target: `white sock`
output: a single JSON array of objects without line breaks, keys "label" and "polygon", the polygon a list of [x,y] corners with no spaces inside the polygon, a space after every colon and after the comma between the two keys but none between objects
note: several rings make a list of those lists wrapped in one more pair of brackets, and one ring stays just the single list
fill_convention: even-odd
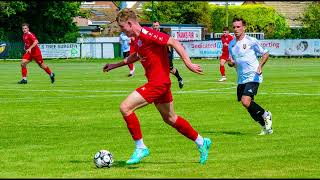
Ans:
[{"label": "white sock", "polygon": [[134,70],[130,70],[130,74],[134,74]]},{"label": "white sock", "polygon": [[135,142],[136,146],[136,148],[146,148],[145,144],[144,143],[142,137],[140,140],[136,140]]},{"label": "white sock", "polygon": [[198,134],[197,139],[196,138],[195,142],[199,148],[200,147],[203,146],[204,142],[204,140],[202,136]]},{"label": "white sock", "polygon": [[263,118],[267,118],[265,117],[269,115],[269,114],[266,110],[262,116]]},{"label": "white sock", "polygon": [[23,77],[23,80],[27,80],[27,77]]}]

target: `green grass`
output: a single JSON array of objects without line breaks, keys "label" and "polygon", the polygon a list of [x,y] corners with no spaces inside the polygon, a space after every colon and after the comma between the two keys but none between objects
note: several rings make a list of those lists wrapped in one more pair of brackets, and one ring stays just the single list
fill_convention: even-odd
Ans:
[{"label": "green grass", "polygon": [[[33,62],[28,65],[28,85],[18,85],[17,81],[21,80],[19,61],[0,61],[0,139],[0,178],[320,178],[320,170],[319,142],[320,136],[319,112],[320,98],[320,60],[312,58],[298,59],[271,58],[264,68],[264,82],[260,85],[256,102],[273,113],[274,135],[259,137],[260,128],[236,99],[236,71],[226,66],[227,81],[222,83],[216,82],[220,78],[218,60],[193,60],[203,66],[205,75],[197,75],[187,70],[180,60],[174,62],[184,79],[185,85],[181,91],[175,77],[171,74],[175,112],[188,120],[202,136],[211,138],[214,142],[206,165],[198,164],[199,154],[194,143],[163,122],[154,105],[150,105],[136,111],[143,133],[144,141],[151,151],[150,155],[139,164],[130,166],[125,165],[125,161],[129,158],[134,149],[134,144],[119,111],[119,105],[130,92],[146,82],[143,69],[140,63],[136,63],[136,75],[132,78],[125,77],[129,72],[128,67],[123,67],[104,74],[101,69],[106,62],[117,62],[113,60],[50,60],[44,61],[56,72],[56,83],[52,85],[48,76]],[[95,168],[92,158],[99,149],[106,149],[112,152],[115,159],[114,167],[101,169]]]}]

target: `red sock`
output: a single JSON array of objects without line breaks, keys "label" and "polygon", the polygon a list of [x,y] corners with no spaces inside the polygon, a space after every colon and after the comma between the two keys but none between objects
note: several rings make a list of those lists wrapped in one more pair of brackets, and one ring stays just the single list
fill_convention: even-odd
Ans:
[{"label": "red sock", "polygon": [[220,66],[220,72],[222,76],[225,76],[225,67],[224,66]]},{"label": "red sock", "polygon": [[49,67],[43,69],[45,70],[47,74],[51,75],[51,71]]},{"label": "red sock", "polygon": [[130,64],[128,64],[129,69],[132,71],[134,67],[134,64],[132,63]]},{"label": "red sock", "polygon": [[178,116],[178,117],[174,125],[172,125],[176,130],[188,138],[194,141],[195,141],[198,135],[198,134],[189,123],[189,122],[182,118],[183,117]]},{"label": "red sock", "polygon": [[142,138],[142,134],[139,121],[135,113],[134,112],[132,113],[131,114],[127,116],[123,116],[123,117],[127,124],[127,127],[131,135],[134,140],[138,140]]},{"label": "red sock", "polygon": [[21,70],[22,76],[23,78],[27,76],[27,68],[26,67],[22,67]]}]

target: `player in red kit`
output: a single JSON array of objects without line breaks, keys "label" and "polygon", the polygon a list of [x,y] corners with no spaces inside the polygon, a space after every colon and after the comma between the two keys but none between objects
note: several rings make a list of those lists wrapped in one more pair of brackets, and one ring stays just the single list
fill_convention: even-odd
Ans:
[{"label": "player in red kit", "polygon": [[119,12],[116,19],[120,28],[124,32],[130,37],[135,37],[136,39],[135,53],[124,59],[124,60],[114,64],[107,64],[103,67],[103,71],[107,72],[111,70],[139,60],[144,68],[146,77],[148,82],[135,90],[120,104],[120,111],[127,125],[127,127],[136,145],[135,150],[131,157],[126,163],[130,165],[138,163],[145,157],[149,155],[149,150],[143,141],[142,134],[138,118],[135,113],[136,110],[154,102],[154,104],[165,122],[174,128],[180,133],[191,140],[194,141],[197,146],[200,153],[200,163],[203,164],[207,161],[209,149],[212,143],[209,138],[204,138],[190,125],[188,121],[175,113],[173,106],[173,100],[171,92],[171,85],[169,63],[167,45],[172,46],[178,53],[189,70],[195,73],[203,74],[200,65],[192,63],[187,53],[178,41],[166,34],[152,29],[148,27],[143,27],[138,23],[136,14],[131,9],[125,8]]},{"label": "player in red kit", "polygon": [[51,82],[52,83],[54,83],[55,79],[55,75],[45,63],[44,63],[40,49],[38,46],[38,41],[35,35],[29,31],[29,26],[27,23],[23,23],[22,26],[23,36],[24,48],[25,52],[22,58],[21,63],[22,80],[17,83],[22,84],[27,84],[27,64],[31,62],[33,58],[39,66],[50,76]]},{"label": "player in red kit", "polygon": [[227,79],[225,73],[225,68],[224,66],[227,61],[229,58],[229,53],[228,48],[229,42],[234,38],[229,33],[228,27],[224,27],[223,30],[223,35],[221,36],[222,46],[223,44],[222,51],[222,55],[220,57],[220,67],[221,79],[218,81],[226,81]]}]

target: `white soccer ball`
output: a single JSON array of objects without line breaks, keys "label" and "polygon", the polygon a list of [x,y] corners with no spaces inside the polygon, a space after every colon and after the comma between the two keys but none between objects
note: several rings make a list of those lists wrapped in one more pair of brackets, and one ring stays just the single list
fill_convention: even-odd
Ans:
[{"label": "white soccer ball", "polygon": [[94,159],[93,159],[96,166],[96,167],[101,168],[106,167],[110,168],[112,166],[114,159],[113,161],[113,157],[111,153],[112,152],[110,152],[106,150],[102,150],[98,151],[94,156]]}]

